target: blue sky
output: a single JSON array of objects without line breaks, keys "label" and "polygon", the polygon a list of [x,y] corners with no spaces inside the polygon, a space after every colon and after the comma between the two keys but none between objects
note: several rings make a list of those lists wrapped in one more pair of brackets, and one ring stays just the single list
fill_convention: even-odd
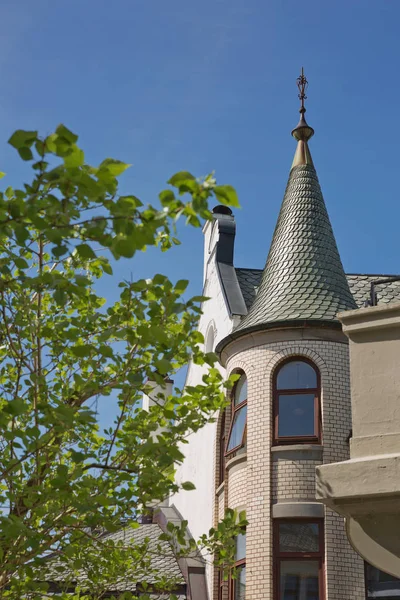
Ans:
[{"label": "blue sky", "polygon": [[[316,0],[169,0],[68,0],[3,0],[1,4],[2,33],[0,40],[0,170],[7,172],[6,184],[18,184],[29,178],[28,168],[5,142],[15,128],[37,128],[46,135],[61,121],[78,134],[88,162],[96,163],[109,155],[134,164],[122,180],[122,189],[153,203],[171,173],[185,169],[199,176],[215,170],[219,182],[235,185],[243,208],[237,212],[236,266],[263,267],[296,146],[289,133],[299,120],[296,78],[302,65],[310,82],[306,117],[316,132],[311,148],[345,269],[349,272],[399,273],[399,159],[398,155],[400,82],[398,78],[400,2],[371,0],[323,2]],[[182,230],[182,246],[163,256],[153,252],[118,264],[115,277],[142,277],[165,271],[172,279],[191,278],[190,292],[200,292],[202,272],[202,236],[199,230]]]},{"label": "blue sky", "polygon": [[[134,164],[122,180],[122,189],[153,203],[171,173],[185,168],[199,176],[215,169],[219,181],[236,186],[243,208],[237,212],[236,266],[263,267],[285,186],[295,146],[290,134],[298,119],[298,102],[295,81],[302,64],[310,81],[307,118],[317,133],[310,144],[345,268],[351,272],[399,272],[398,243],[399,204],[398,193],[399,82],[398,73],[400,4],[393,2],[321,1],[241,0],[164,1],[160,0],[71,0],[62,3],[49,0],[3,0],[0,56],[0,168],[8,173],[7,182],[17,183],[28,176],[28,169],[5,143],[14,128],[36,128],[47,134],[61,121],[78,133],[88,161],[94,163],[109,155]],[[200,231],[183,231],[183,245],[172,256],[155,254],[122,263],[117,273],[147,274],[161,270],[175,277],[190,276],[196,294],[201,284],[202,238]]]}]

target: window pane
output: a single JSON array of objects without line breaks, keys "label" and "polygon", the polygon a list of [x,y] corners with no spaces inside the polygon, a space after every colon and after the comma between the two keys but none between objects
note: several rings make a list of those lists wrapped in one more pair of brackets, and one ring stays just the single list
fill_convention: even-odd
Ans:
[{"label": "window pane", "polygon": [[246,376],[243,375],[236,384],[234,394],[234,405],[236,406],[248,399],[247,398],[247,380]]},{"label": "window pane", "polygon": [[296,394],[290,395],[280,394],[278,400],[278,436],[289,436],[293,437],[302,436],[311,436],[315,435],[314,402],[315,399],[314,394]]},{"label": "window pane", "polygon": [[285,364],[279,371],[277,379],[277,389],[312,389],[317,388],[317,378],[316,371],[311,366],[311,365],[303,361],[292,361]]},{"label": "window pane", "polygon": [[318,561],[310,561],[305,560],[301,561],[280,561],[280,596],[279,600],[320,600],[319,589],[319,565]]},{"label": "window pane", "polygon": [[235,559],[236,561],[243,560],[246,556],[246,535],[244,532],[243,534],[239,534],[236,538],[236,544]]},{"label": "window pane", "polygon": [[233,424],[230,436],[227,449],[228,451],[242,444],[244,430],[246,423],[247,409],[247,405],[244,405],[243,407],[236,411],[234,417]]},{"label": "window pane", "polygon": [[234,600],[245,600],[246,580],[246,568],[247,567],[243,566],[236,569],[237,577],[234,581]]},{"label": "window pane", "polygon": [[368,599],[373,598],[400,598],[400,579],[399,579],[376,568],[366,563],[366,573],[367,581]]},{"label": "window pane", "polygon": [[318,523],[288,522],[288,523],[279,523],[279,552],[319,552],[319,527]]}]

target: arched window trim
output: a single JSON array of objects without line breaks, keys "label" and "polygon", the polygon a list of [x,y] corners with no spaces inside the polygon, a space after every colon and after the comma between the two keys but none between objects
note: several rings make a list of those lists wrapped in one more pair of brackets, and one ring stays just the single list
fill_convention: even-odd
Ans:
[{"label": "arched window trim", "polygon": [[247,398],[239,404],[235,405],[235,398],[236,390],[243,377],[245,377],[247,383],[247,378],[246,374],[242,371],[238,371],[235,373],[240,375],[240,377],[235,384],[232,390],[231,397],[231,409],[230,422],[228,434],[226,438],[226,445],[225,456],[230,456],[244,446],[246,441],[247,429],[247,414],[245,424],[243,430],[241,442],[234,447],[228,450],[228,448],[233,428],[235,421],[235,415],[241,411],[247,404]]},{"label": "arched window trim", "polygon": [[215,343],[215,328],[214,323],[215,322],[211,321],[208,326],[206,333],[204,345],[204,351],[207,353],[212,352],[214,351]]},{"label": "arched window trim", "polygon": [[[300,355],[292,355],[279,363],[275,368],[273,375],[273,435],[274,445],[301,443],[321,444],[322,440],[321,405],[321,381],[320,372],[316,364],[307,357]],[[314,435],[310,436],[279,436],[278,432],[279,422],[279,395],[283,394],[288,395],[303,394],[306,393],[314,393]],[[317,381],[317,387],[308,389],[304,388],[298,389],[278,389],[277,384],[277,379],[280,371],[287,363],[298,361],[304,362],[310,365],[316,373]]]}]

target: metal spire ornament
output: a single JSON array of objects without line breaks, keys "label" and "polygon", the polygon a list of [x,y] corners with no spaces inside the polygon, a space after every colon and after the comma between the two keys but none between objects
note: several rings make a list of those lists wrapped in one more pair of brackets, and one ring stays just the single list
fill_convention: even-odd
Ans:
[{"label": "metal spire ornament", "polygon": [[304,102],[307,98],[306,92],[308,87],[308,81],[304,74],[304,68],[302,67],[300,76],[298,77],[296,81],[299,92],[298,97],[301,103],[299,111],[301,116],[298,124],[292,132],[293,137],[298,140],[304,141],[308,141],[314,134],[313,128],[308,125],[305,119],[304,113],[305,115],[306,110]]}]

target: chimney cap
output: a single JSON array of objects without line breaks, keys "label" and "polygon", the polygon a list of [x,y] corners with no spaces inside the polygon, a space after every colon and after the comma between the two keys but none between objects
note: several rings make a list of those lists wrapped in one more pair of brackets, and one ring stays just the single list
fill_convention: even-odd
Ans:
[{"label": "chimney cap", "polygon": [[215,214],[231,215],[233,214],[231,209],[227,206],[223,205],[217,205],[212,209],[212,213]]}]

